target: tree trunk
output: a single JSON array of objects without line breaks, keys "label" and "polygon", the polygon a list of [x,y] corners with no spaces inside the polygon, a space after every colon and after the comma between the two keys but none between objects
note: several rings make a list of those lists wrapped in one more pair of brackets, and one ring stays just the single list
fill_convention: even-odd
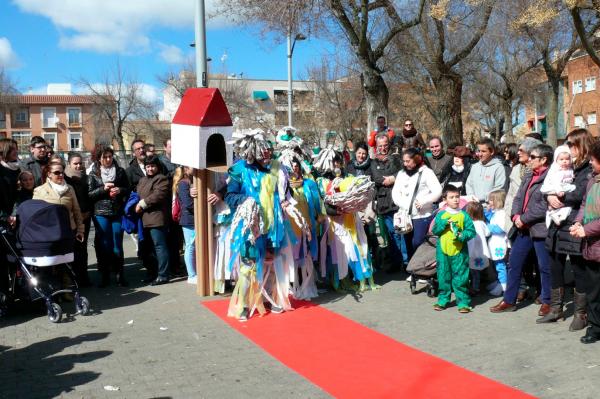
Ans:
[{"label": "tree trunk", "polygon": [[120,129],[116,129],[114,133],[114,138],[116,141],[119,148],[119,152],[122,158],[122,160],[126,160],[126,150],[125,146],[122,132]]},{"label": "tree trunk", "polygon": [[546,143],[551,146],[556,147],[557,143],[558,131],[558,119],[559,87],[560,83],[559,79],[555,79],[549,78],[549,83],[550,87],[548,91],[548,107],[546,116],[547,128],[547,134]]},{"label": "tree trunk", "polygon": [[509,99],[503,99],[502,105],[503,105],[504,126],[504,130],[505,134],[507,137],[512,135],[513,126],[512,113],[512,97]]},{"label": "tree trunk", "polygon": [[451,72],[450,73],[440,74],[438,78],[433,80],[439,101],[438,112],[440,116],[439,122],[439,126],[443,140],[449,145],[450,143],[463,144],[463,133],[461,109],[462,109],[462,78],[458,75]]},{"label": "tree trunk", "polygon": [[389,92],[385,82],[380,73],[372,70],[370,71],[365,71],[363,75],[364,77],[364,85],[367,115],[367,132],[369,132],[377,127],[376,121],[377,117],[382,115],[386,117],[387,121],[388,113]]}]

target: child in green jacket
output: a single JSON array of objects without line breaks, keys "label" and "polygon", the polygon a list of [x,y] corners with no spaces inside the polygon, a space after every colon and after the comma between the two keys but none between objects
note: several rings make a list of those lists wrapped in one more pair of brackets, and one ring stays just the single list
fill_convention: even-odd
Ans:
[{"label": "child in green jacket", "polygon": [[431,232],[439,237],[436,249],[437,273],[439,285],[439,293],[437,302],[434,306],[435,310],[440,311],[445,309],[450,301],[452,289],[454,291],[459,313],[468,313],[472,310],[470,304],[471,300],[468,293],[469,281],[469,259],[467,242],[475,237],[476,233],[472,219],[467,214],[459,208],[460,198],[460,190],[449,184],[445,189],[443,197],[447,205],[446,209],[441,211],[436,215]]}]

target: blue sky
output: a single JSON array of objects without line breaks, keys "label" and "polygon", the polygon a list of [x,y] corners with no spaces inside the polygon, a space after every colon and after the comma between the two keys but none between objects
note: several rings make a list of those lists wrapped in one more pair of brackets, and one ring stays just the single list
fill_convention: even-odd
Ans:
[{"label": "blue sky", "polygon": [[[156,76],[171,70],[178,70],[186,58],[193,57],[193,49],[188,45],[194,41],[193,20],[195,0],[1,0],[0,5],[0,66],[4,67],[22,92],[43,90],[47,84],[71,82],[81,77],[91,81],[99,81],[105,72],[119,60],[123,68],[139,81],[148,85],[151,92],[161,88]],[[208,54],[212,59],[210,72],[242,73],[249,78],[287,79],[286,43],[275,45],[272,39],[261,39],[256,30],[232,25],[225,15],[209,20],[207,34]],[[324,42],[310,39],[297,44],[294,53],[294,78],[304,77],[307,65],[317,63],[328,47]],[[211,13],[217,0],[206,0],[207,11]],[[227,54],[225,63],[220,62],[223,54]]]}]

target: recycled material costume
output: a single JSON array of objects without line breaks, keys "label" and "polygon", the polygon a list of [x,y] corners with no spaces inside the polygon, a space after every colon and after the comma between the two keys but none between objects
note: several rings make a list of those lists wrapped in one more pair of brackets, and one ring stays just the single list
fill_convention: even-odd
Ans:
[{"label": "recycled material costume", "polygon": [[476,233],[473,221],[465,211],[448,208],[436,214],[431,232],[439,237],[438,243],[436,248],[437,274],[439,285],[437,304],[444,309],[450,301],[451,292],[454,291],[458,308],[470,308],[471,299],[468,293],[469,281],[469,259],[467,242],[475,237]]},{"label": "recycled material costume", "polygon": [[289,240],[291,227],[281,206],[277,185],[279,173],[279,163],[271,160],[272,150],[259,129],[243,135],[233,144],[240,159],[228,170],[229,178],[225,200],[234,215],[227,240],[231,244],[229,269],[239,262],[238,278],[229,305],[228,316],[237,318],[242,321],[251,317],[255,310],[262,314],[266,313],[264,301],[270,302],[272,312],[279,312],[292,309],[289,299],[289,288],[293,273],[294,264],[292,250],[292,244]]},{"label": "recycled material costume", "polygon": [[324,223],[320,246],[320,265],[322,278],[329,275],[334,289],[340,289],[340,282],[347,286],[348,269],[351,269],[354,280],[359,282],[361,291],[366,288],[365,282],[368,280],[371,289],[379,288],[373,282],[373,271],[368,249],[367,237],[357,212],[363,209],[372,199],[374,192],[374,185],[368,176],[356,177],[352,176],[344,177],[341,168],[341,156],[330,146],[321,152],[313,164],[321,176],[317,180],[320,193],[323,199],[327,216]]},{"label": "recycled material costume", "polygon": [[292,249],[295,267],[292,291],[293,296],[298,299],[310,299],[318,296],[314,266],[313,260],[318,259],[318,241],[317,228],[322,215],[322,206],[317,185],[309,174],[310,166],[302,165],[306,157],[302,148],[302,140],[284,128],[278,134],[276,139],[280,153],[278,160],[281,165],[278,184],[280,198],[285,198],[289,204],[285,209],[290,221],[295,242]]}]

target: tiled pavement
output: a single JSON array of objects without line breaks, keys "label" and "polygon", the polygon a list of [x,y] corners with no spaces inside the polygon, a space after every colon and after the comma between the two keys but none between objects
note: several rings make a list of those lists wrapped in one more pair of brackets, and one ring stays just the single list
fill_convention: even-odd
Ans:
[{"label": "tiled pavement", "polygon": [[[132,286],[128,288],[110,287],[106,289],[90,288],[85,291],[95,311],[92,316],[80,316],[59,324],[51,324],[42,313],[29,309],[0,321],[0,398],[43,398],[58,397],[81,398],[314,398],[329,397],[324,391],[290,370],[234,331],[201,306],[194,287],[182,280],[158,287],[144,286],[132,243],[126,238],[127,272]],[[424,294],[412,296],[401,275],[395,275],[393,280],[384,275],[383,290],[357,297],[325,294],[318,301],[328,308],[402,342],[537,396],[548,398],[597,398],[600,391],[600,344],[585,346],[578,342],[579,333],[568,333],[568,321],[550,325],[535,325],[537,306],[529,305],[514,313],[495,315],[487,311],[497,298],[478,298],[473,314],[461,315],[453,307],[444,312],[433,312],[431,299]],[[104,386],[118,387],[119,391],[106,391]]]}]

